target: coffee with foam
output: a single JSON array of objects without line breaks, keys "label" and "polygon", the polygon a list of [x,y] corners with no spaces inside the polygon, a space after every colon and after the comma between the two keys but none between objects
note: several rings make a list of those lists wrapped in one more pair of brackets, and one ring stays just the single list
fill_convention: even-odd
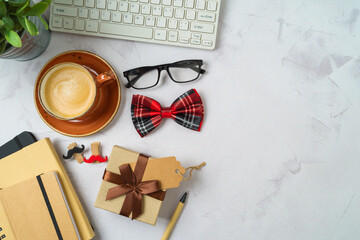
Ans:
[{"label": "coffee with foam", "polygon": [[71,63],[63,63],[56,66],[46,73],[41,83],[40,90],[40,96],[43,106],[54,116],[64,119],[73,119],[82,115],[88,111],[94,103],[96,95],[96,85],[94,80],[90,73],[86,69],[79,65]]}]

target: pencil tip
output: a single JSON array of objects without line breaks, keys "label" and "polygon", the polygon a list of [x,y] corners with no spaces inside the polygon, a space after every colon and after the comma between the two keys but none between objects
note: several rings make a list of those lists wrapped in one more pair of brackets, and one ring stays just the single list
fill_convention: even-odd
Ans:
[{"label": "pencil tip", "polygon": [[187,192],[185,192],[182,197],[181,196],[180,202],[185,203],[187,195]]}]

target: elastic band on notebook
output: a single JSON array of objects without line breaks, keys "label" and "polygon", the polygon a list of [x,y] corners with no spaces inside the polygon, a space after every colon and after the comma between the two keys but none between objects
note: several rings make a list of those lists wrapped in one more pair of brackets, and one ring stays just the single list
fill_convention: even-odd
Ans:
[{"label": "elastic band on notebook", "polygon": [[58,225],[53,211],[48,197],[44,186],[41,177],[39,176],[41,175],[37,176],[37,180],[43,195],[43,197],[45,201],[51,218],[55,229],[59,240],[63,240],[60,230]]},{"label": "elastic band on notebook", "polygon": [[16,136],[15,135],[14,139],[19,148],[22,149],[23,147],[23,146],[20,141],[20,139]]}]

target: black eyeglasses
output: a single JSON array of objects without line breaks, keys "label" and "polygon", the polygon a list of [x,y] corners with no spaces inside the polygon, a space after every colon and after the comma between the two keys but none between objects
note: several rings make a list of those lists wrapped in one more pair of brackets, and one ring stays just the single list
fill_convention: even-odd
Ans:
[{"label": "black eyeglasses", "polygon": [[200,74],[204,74],[206,71],[200,67],[204,64],[202,60],[184,60],[169,64],[165,64],[154,66],[149,66],[132,69],[127,71],[123,72],[123,76],[127,78],[128,82],[124,87],[128,88],[132,87],[136,89],[147,89],[155,86],[159,83],[160,75],[162,70],[166,70],[168,74],[173,81],[177,83],[185,83],[197,80],[199,78]]}]

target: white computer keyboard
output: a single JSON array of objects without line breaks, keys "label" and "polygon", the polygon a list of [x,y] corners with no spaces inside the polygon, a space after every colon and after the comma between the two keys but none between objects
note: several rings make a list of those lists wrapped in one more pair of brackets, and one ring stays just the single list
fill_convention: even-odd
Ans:
[{"label": "white computer keyboard", "polygon": [[162,44],[197,48],[210,50],[215,48],[221,0],[53,0],[51,5],[50,24],[50,29],[55,31],[121,39],[131,40]]}]

